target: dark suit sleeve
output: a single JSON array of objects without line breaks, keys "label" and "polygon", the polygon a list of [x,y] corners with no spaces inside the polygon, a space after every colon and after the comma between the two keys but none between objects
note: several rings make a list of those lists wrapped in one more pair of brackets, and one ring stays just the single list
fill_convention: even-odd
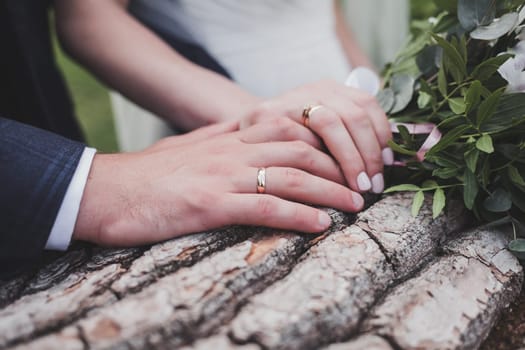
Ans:
[{"label": "dark suit sleeve", "polygon": [[85,146],[52,133],[0,117],[0,275],[19,266],[28,260],[38,258],[45,245],[64,196],[76,168]]}]

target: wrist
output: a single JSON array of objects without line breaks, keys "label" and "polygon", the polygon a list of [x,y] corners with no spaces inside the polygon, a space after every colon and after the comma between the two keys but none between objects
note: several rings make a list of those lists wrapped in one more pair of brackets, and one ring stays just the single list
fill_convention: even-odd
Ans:
[{"label": "wrist", "polygon": [[120,167],[117,162],[120,156],[116,155],[104,155],[98,154],[94,157],[81,201],[79,210],[73,233],[73,240],[77,240],[86,241],[94,243],[103,243],[101,238],[105,227],[104,222],[113,215],[117,208],[112,198],[118,198],[121,196],[116,192],[122,187],[112,182],[118,178],[114,171]]}]

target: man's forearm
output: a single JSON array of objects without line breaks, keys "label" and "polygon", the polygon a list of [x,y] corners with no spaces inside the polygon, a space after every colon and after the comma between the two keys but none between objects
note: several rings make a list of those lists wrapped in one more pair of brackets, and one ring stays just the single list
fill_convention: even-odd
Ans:
[{"label": "man's forearm", "polygon": [[88,67],[107,83],[144,107],[165,118],[181,129],[188,130],[212,123],[241,117],[258,99],[239,88],[236,84],[223,77],[190,62],[177,53],[148,29],[127,13],[125,1],[118,0],[108,1],[80,0],[55,0],[57,25],[60,38],[67,51],[75,58]]}]

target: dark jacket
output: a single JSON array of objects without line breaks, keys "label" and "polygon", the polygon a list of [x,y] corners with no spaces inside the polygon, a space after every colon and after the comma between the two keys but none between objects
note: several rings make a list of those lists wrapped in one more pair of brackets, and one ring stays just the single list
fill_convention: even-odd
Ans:
[{"label": "dark jacket", "polygon": [[[62,77],[55,63],[49,30],[49,0],[0,0],[0,235],[0,279],[32,265],[39,260],[68,186],[76,168],[84,147],[82,143],[83,136],[73,112],[72,103]],[[198,64],[226,75],[225,71],[205,52],[198,47],[164,36],[165,40],[181,53]]]}]

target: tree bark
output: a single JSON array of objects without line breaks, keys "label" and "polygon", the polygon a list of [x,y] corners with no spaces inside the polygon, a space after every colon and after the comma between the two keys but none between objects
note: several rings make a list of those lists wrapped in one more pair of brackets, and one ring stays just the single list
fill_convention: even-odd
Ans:
[{"label": "tree bark", "polygon": [[335,224],[324,235],[307,235],[260,228],[236,227],[179,238],[149,247],[130,249],[107,249],[87,247],[72,251],[35,272],[0,284],[0,348],[31,349],[169,349],[173,348],[254,350],[259,349],[369,349],[388,350],[411,349],[477,349],[507,304],[517,297],[523,278],[522,267],[505,248],[510,238],[507,233],[488,228],[462,231],[470,222],[460,206],[450,204],[446,214],[432,220],[430,199],[426,200],[420,215],[412,217],[410,207],[413,194],[399,194],[384,198],[356,217],[329,210]]}]

